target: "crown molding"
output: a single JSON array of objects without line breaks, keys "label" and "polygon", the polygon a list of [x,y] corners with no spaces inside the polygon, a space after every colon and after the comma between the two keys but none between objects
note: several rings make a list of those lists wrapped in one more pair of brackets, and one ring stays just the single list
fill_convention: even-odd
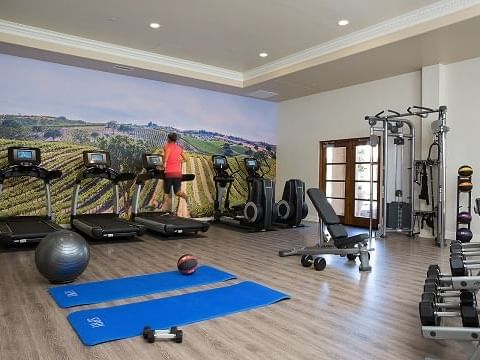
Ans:
[{"label": "crown molding", "polygon": [[[373,42],[370,48],[384,45],[373,40],[384,37],[388,38],[387,43],[423,33],[430,30],[480,15],[480,0],[442,0],[399,16],[318,45],[284,57],[247,71],[243,73],[243,80],[251,85],[260,81],[265,81],[268,75],[278,73],[271,78],[302,69],[302,64],[306,64],[304,68],[335,60],[329,55],[343,51],[337,58],[347,56],[345,50],[351,49],[351,54],[369,49],[358,45]],[[421,26],[436,20],[441,20],[429,27]],[[470,11],[472,7],[477,7],[476,11]],[[314,62],[325,57],[325,61]],[[460,16],[454,16],[461,12]],[[397,36],[391,36],[397,32]],[[293,67],[292,71],[287,70]]]},{"label": "crown molding", "polygon": [[0,19],[0,41],[11,42],[12,37],[18,43],[20,39],[28,40],[28,45],[45,50],[51,50],[44,45],[54,45],[56,49],[63,47],[68,54],[68,49],[73,49],[85,52],[91,54],[99,54],[118,59],[126,59],[121,65],[126,65],[136,67],[135,63],[143,64],[142,68],[149,64],[155,69],[162,68],[168,69],[170,73],[177,75],[186,76],[203,80],[207,80],[242,87],[243,76],[240,72],[174,57],[167,56],[108,43],[44,29],[16,23]]},{"label": "crown molding", "polygon": [[89,59],[103,61],[107,63],[124,65],[138,69],[142,69],[225,85],[237,88],[244,88],[328,62],[336,60],[426,32],[480,15],[480,0],[442,0],[429,5],[335,39],[270,62],[242,73],[237,71],[201,63],[107,43],[12,22],[0,19],[0,42],[2,42]]}]

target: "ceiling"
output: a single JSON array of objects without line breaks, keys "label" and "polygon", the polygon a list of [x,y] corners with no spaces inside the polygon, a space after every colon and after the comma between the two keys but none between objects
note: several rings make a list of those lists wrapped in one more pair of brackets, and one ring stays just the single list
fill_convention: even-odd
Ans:
[{"label": "ceiling", "polygon": [[[251,92],[259,89],[278,93],[267,100],[279,101],[411,71],[419,70],[423,66],[438,63],[447,63],[480,56],[480,45],[474,35],[480,33],[480,0],[365,0],[361,1],[315,0],[198,0],[194,1],[130,0],[75,1],[69,0],[0,0],[0,52],[83,67],[194,86],[248,96],[256,96]],[[337,26],[337,21],[344,18],[350,19],[350,25],[343,27]],[[148,24],[155,21],[162,25],[158,30],[151,29]],[[257,55],[264,50],[270,54],[266,59]],[[113,67],[118,64],[127,66],[128,71]]]},{"label": "ceiling", "polygon": [[[0,5],[0,15],[2,19],[68,34],[216,66],[237,71],[244,71],[349,33],[435,2],[434,0],[364,0],[360,1],[316,0],[156,0],[14,0],[1,0]],[[350,19],[352,25],[345,27],[337,26],[337,20]],[[151,21],[161,23],[160,29],[154,30],[148,26]],[[263,51],[269,52],[268,60],[260,58],[258,54]]]}]

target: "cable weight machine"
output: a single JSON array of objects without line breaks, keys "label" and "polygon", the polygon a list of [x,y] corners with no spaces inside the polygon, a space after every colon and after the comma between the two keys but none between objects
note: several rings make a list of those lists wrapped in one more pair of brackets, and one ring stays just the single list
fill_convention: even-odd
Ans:
[{"label": "cable weight machine", "polygon": [[[373,116],[366,116],[370,129],[370,144],[373,148],[379,141],[378,133],[382,138],[382,186],[379,223],[377,236],[386,237],[388,232],[405,233],[410,236],[414,236],[415,214],[415,206],[414,185],[416,177],[415,170],[415,129],[412,122],[408,118],[414,117],[422,119],[427,117],[431,114],[438,114],[438,119],[432,122],[432,131],[438,148],[436,206],[432,206],[436,223],[436,242],[441,246],[445,245],[445,186],[446,182],[445,155],[445,145],[446,133],[450,130],[446,125],[446,106],[441,106],[437,109],[415,106],[411,106],[404,114],[392,110],[382,111]],[[395,162],[394,180],[393,184],[390,177],[391,161]],[[371,160],[370,188],[373,189],[373,169]],[[372,233],[373,211],[370,211],[370,236]],[[373,192],[370,191],[370,209],[373,210]],[[395,192],[390,191],[392,184]],[[392,145],[394,150],[391,155]],[[408,153],[404,148],[408,147]]]}]

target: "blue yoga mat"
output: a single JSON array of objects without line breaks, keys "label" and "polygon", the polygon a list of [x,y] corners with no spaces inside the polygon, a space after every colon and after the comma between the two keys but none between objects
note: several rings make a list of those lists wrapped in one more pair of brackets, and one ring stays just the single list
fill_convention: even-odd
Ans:
[{"label": "blue yoga mat", "polygon": [[92,346],[101,343],[141,335],[144,326],[148,325],[156,329],[166,329],[172,326],[180,326],[193,323],[269,305],[288,298],[288,295],[266,287],[253,282],[243,282],[235,285],[212,289],[170,297],[123,305],[105,308],[79,311],[71,313],[68,317],[70,323],[84,344]]},{"label": "blue yoga mat", "polygon": [[177,271],[166,272],[143,275],[114,279],[84,283],[85,284],[67,285],[49,288],[48,291],[60,307],[65,308],[81,305],[92,304],[121,299],[180,289],[235,279],[236,276],[210,266],[200,266],[194,274],[190,275],[183,275]]}]

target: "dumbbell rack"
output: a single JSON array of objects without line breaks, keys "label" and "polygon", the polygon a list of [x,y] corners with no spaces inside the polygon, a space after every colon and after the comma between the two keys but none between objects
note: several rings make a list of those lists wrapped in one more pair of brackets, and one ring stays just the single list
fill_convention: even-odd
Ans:
[{"label": "dumbbell rack", "polygon": [[465,227],[469,229],[467,230],[471,230],[471,221],[467,224],[463,224],[458,221],[458,215],[461,211],[459,210],[461,209],[460,200],[461,194],[468,194],[467,207],[468,210],[466,210],[471,216],[472,212],[471,204],[472,200],[472,190],[465,192],[460,191],[459,185],[462,183],[467,181],[470,182],[472,181],[472,176],[462,176],[458,175],[457,178],[457,202],[456,231],[457,231],[461,228],[467,226]]},{"label": "dumbbell rack", "polygon": [[[471,276],[472,270],[480,268],[480,265],[476,266],[468,265],[468,260],[466,260],[467,264],[463,266],[462,276],[452,276],[448,274],[441,274],[438,265],[430,265],[428,270],[424,288],[425,292],[422,296],[422,300],[419,304],[422,323],[422,334],[424,338],[438,340],[453,340],[458,342],[463,348],[469,359],[476,359],[480,360],[480,330],[478,318],[478,309],[475,295],[480,288],[480,276]],[[463,244],[458,241],[452,242],[451,251],[451,258],[461,255],[464,258],[471,255],[480,255],[480,245],[474,244]],[[438,316],[444,316],[448,317],[457,316],[461,316],[463,326],[445,326]],[[431,307],[436,307],[436,310],[429,309],[432,318],[422,319],[422,303],[425,301],[431,301]],[[457,305],[461,309],[460,312],[445,311],[443,308],[448,309],[448,304]],[[452,269],[452,273],[459,273],[459,269]],[[457,298],[461,299],[458,303],[450,300]],[[459,252],[459,247],[463,248]]]}]

